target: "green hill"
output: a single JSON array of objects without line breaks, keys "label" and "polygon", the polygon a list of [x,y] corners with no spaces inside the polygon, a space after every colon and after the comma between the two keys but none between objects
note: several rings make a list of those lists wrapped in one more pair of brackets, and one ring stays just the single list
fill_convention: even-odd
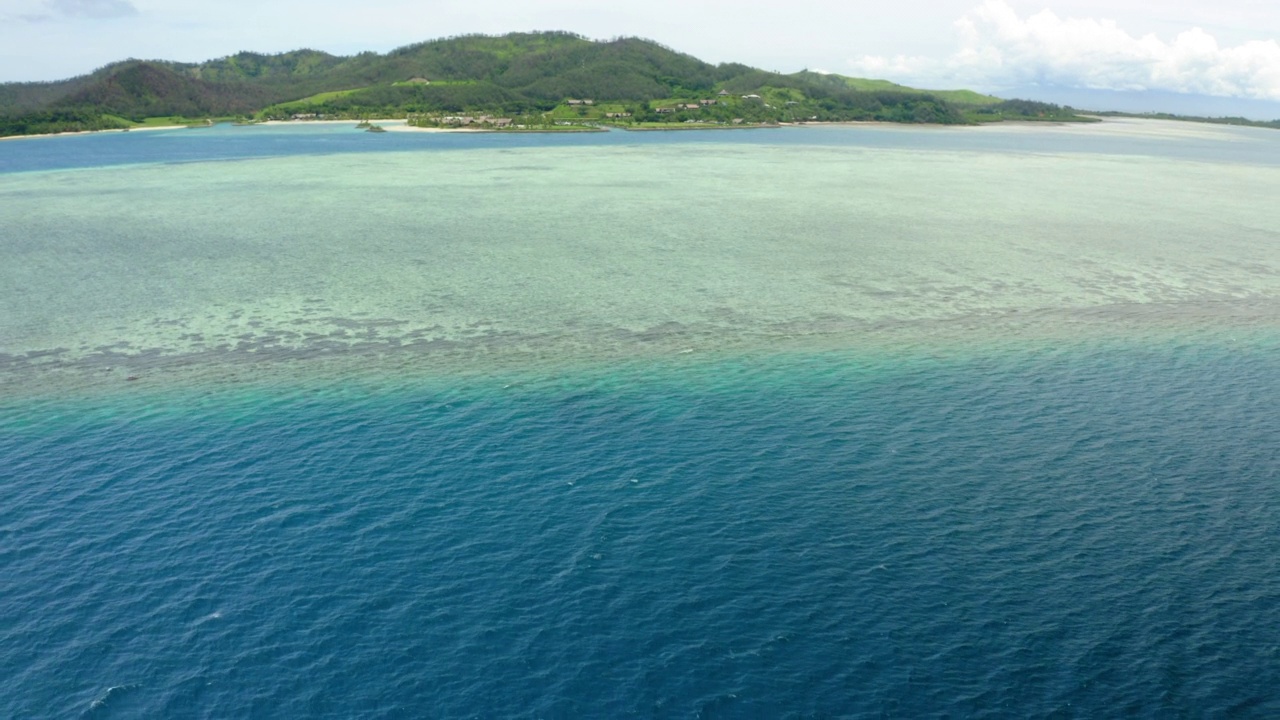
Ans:
[{"label": "green hill", "polygon": [[[191,118],[226,117],[288,118],[298,114],[338,117],[413,117],[431,122],[451,114],[471,113],[523,118],[525,122],[621,122],[646,124],[767,123],[804,121],[871,120],[952,124],[1001,118],[992,108],[1003,101],[968,91],[921,91],[887,82],[805,72],[783,75],[733,63],[713,65],[650,41],[632,38],[596,42],[571,33],[549,32],[445,38],[406,46],[384,54],[368,52],[345,57],[307,49],[272,55],[245,52],[199,64],[130,60],[112,64],[87,75],[59,82],[0,84],[0,135],[116,127],[157,117]],[[1063,117],[1060,107],[1038,104],[1037,117]],[[570,99],[591,100],[575,106]]]},{"label": "green hill", "polygon": [[980,106],[999,104],[1004,101],[1000,98],[983,94],[970,90],[923,90],[900,85],[886,80],[857,78],[833,74],[821,74],[808,71],[803,71],[797,74],[817,82],[831,82],[838,83],[855,90],[870,92],[928,93],[953,104]]}]

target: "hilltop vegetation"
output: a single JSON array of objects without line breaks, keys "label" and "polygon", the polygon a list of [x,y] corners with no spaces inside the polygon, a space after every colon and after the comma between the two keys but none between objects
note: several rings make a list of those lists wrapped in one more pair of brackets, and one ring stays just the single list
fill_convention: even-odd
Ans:
[{"label": "hilltop vegetation", "polygon": [[973,106],[995,105],[1004,101],[1000,98],[967,90],[919,90],[885,80],[847,77],[835,74],[822,74],[804,70],[799,75],[811,82],[828,84],[860,91],[873,92],[890,92],[927,93],[951,103]]},{"label": "hilltop vegetation", "polygon": [[[567,32],[452,37],[403,47],[384,54],[368,52],[345,58],[310,49],[270,55],[247,52],[198,64],[127,60],[68,81],[0,84],[0,135],[121,127],[156,117],[286,119],[299,115],[349,118],[410,116],[415,122],[440,123],[458,115],[515,118],[526,124],[598,122],[654,124],[864,120],[953,124],[1000,119],[1008,115],[1026,118],[1075,119],[1071,111],[1040,103],[1010,106],[998,99],[966,91],[920,91],[891,83],[806,72],[780,75],[735,63],[713,65],[649,41],[629,37],[597,42]],[[571,99],[590,99],[590,103],[570,103]]]}]

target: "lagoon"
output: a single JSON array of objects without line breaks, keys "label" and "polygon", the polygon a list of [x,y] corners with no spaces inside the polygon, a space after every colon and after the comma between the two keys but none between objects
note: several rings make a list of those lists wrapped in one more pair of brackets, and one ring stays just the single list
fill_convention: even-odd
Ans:
[{"label": "lagoon", "polygon": [[[1280,152],[1267,131],[1126,120],[1092,127],[920,129],[874,127],[651,135],[614,132],[601,139],[512,136],[419,137],[367,138],[343,126],[240,128],[16,141],[2,148],[21,150],[0,179],[0,222],[6,229],[0,381],[8,388],[52,379],[84,385],[234,366],[270,372],[274,363],[358,356],[365,368],[382,363],[473,366],[478,353],[489,361],[584,360],[715,351],[992,340],[1256,321],[1274,316],[1280,258],[1271,201],[1280,189]],[[54,167],[74,157],[86,168],[21,171],[46,157]],[[1215,149],[1242,160],[1211,163]]]}]

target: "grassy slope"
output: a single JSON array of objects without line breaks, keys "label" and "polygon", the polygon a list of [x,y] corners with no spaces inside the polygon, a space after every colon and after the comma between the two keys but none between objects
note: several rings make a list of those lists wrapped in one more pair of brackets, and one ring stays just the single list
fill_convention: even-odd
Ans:
[{"label": "grassy slope", "polygon": [[[825,76],[842,82],[850,88],[855,90],[867,92],[879,91],[884,92],[917,93],[926,93],[940,98],[949,102],[966,105],[988,105],[1000,103],[1003,99],[966,89],[948,90],[935,90],[919,89],[901,85],[887,80],[850,77],[836,74],[826,74]],[[802,72],[796,75],[802,75],[807,74]]]},{"label": "grassy slope", "polygon": [[318,93],[307,97],[292,101],[277,104],[270,106],[283,112],[305,112],[330,100],[351,95],[369,88],[362,87],[343,90],[337,90]]}]

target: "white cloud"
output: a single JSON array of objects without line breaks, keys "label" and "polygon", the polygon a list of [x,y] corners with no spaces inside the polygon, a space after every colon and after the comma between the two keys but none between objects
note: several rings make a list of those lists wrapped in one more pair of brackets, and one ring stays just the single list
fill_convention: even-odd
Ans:
[{"label": "white cloud", "polygon": [[988,0],[954,23],[960,47],[950,58],[864,56],[849,63],[858,74],[929,83],[959,83],[990,88],[1041,85],[1110,90],[1158,90],[1219,96],[1280,100],[1280,45],[1275,40],[1251,41],[1231,47],[1221,47],[1214,36],[1197,27],[1183,32],[1167,42],[1152,34],[1134,37],[1111,20],[1087,18],[1061,18],[1047,9],[1023,19],[1003,0]]}]

